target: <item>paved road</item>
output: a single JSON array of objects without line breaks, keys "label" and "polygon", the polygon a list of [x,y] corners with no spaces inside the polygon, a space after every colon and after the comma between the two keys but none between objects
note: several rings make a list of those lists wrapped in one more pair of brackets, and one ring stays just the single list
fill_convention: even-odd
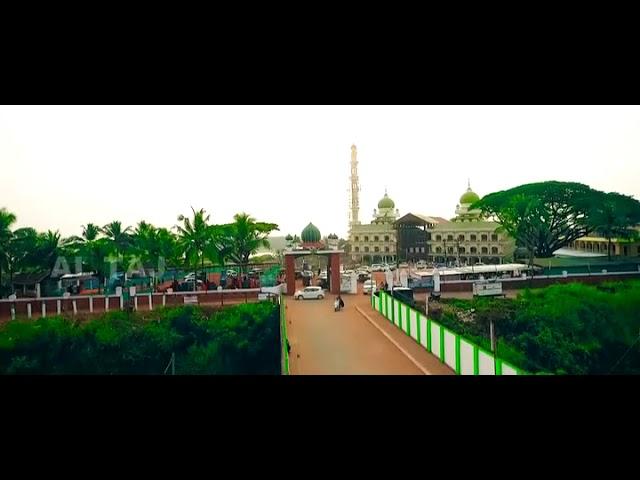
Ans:
[{"label": "paved road", "polygon": [[[291,345],[290,362],[290,374],[358,374],[424,375],[423,371],[413,362],[377,328],[356,310],[356,304],[371,317],[374,322],[382,324],[387,321],[370,308],[369,297],[360,294],[343,296],[346,305],[343,311],[333,312],[333,296],[320,300],[295,300],[291,297],[286,298],[286,314],[289,340]],[[450,370],[421,348],[411,339],[390,325],[385,325],[386,332],[431,374],[451,374]]]}]

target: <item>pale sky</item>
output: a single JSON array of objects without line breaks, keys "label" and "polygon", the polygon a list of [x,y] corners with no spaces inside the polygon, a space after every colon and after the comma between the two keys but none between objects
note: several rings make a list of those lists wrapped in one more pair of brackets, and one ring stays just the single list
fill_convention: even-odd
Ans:
[{"label": "pale sky", "polygon": [[81,225],[90,222],[103,225],[115,219],[132,226],[143,219],[157,226],[173,227],[179,214],[190,214],[190,207],[207,209],[214,223],[228,223],[236,212],[245,211],[259,220],[280,224],[280,235],[299,233],[311,220],[324,235],[334,232],[345,238],[348,224],[348,197],[351,144],[357,145],[361,186],[360,220],[368,223],[386,187],[401,215],[411,211],[450,219],[470,177],[472,189],[481,196],[525,183],[547,180],[577,181],[603,191],[616,191],[640,198],[640,107],[462,107],[322,106],[260,107],[98,106],[38,107],[0,106],[0,205],[17,214],[19,227],[31,226],[39,230],[59,230],[65,236],[81,233]]}]

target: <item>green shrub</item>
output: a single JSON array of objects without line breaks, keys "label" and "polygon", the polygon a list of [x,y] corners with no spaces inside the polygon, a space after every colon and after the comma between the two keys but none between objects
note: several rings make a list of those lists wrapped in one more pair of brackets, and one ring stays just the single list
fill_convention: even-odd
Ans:
[{"label": "green shrub", "polygon": [[176,374],[279,374],[279,307],[268,302],[229,307],[208,316],[198,307],[165,308],[142,315],[123,312],[111,312],[81,325],[65,318],[57,317],[31,321],[11,321],[0,328],[0,369],[1,373],[90,374],[163,374],[172,354],[176,354]]}]

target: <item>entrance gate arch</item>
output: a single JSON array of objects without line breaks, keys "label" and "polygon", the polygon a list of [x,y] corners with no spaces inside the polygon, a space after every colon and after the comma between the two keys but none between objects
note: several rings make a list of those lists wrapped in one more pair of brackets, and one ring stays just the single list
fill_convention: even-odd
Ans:
[{"label": "entrance gate arch", "polygon": [[339,250],[295,250],[284,252],[285,262],[285,270],[287,291],[286,295],[293,295],[295,292],[295,259],[302,256],[315,255],[328,256],[327,269],[327,278],[329,282],[329,290],[331,294],[340,294],[341,275],[340,270],[340,255],[345,252]]}]

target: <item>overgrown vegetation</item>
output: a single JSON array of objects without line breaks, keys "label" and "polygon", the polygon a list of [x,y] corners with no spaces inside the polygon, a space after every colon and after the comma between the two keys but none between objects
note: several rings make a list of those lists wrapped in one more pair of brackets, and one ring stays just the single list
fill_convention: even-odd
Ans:
[{"label": "overgrown vegetation", "polygon": [[6,374],[163,374],[175,352],[175,374],[280,374],[279,315],[278,306],[267,302],[240,305],[212,312],[190,306],[157,310],[144,315],[113,312],[82,324],[62,317],[53,317],[32,321],[11,321],[0,328],[0,372]]},{"label": "overgrown vegetation", "polygon": [[525,290],[515,299],[499,299],[479,298],[472,300],[448,299],[443,301],[441,307],[430,310],[434,319],[451,329],[463,335],[488,350],[490,346],[489,335],[489,322],[493,319],[498,340],[498,356],[531,373],[578,374],[606,374],[611,373],[640,374],[640,281],[605,283],[595,286],[578,283],[559,284],[540,289]]}]

